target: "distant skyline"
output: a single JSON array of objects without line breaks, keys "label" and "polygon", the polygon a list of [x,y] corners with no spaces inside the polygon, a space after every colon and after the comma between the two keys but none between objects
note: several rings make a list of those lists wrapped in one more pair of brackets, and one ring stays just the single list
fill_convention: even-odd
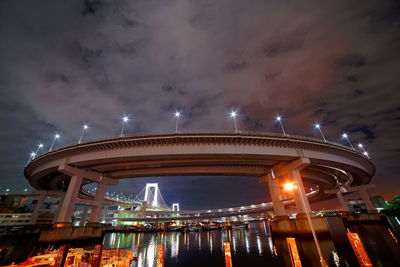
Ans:
[{"label": "distant skyline", "polygon": [[[282,132],[274,117],[281,114],[286,133],[323,138],[314,125],[319,122],[327,140],[347,145],[340,135],[347,133],[353,145],[362,143],[378,170],[372,182],[377,185],[370,194],[379,194],[389,199],[400,192],[400,141],[400,3],[396,1],[333,0],[323,1],[274,1],[256,0],[251,2],[235,0],[199,1],[182,0],[172,1],[103,1],[97,0],[75,1],[15,1],[5,0],[0,2],[0,124],[0,194],[7,188],[20,192],[29,185],[23,175],[24,165],[41,142],[48,151],[56,134],[61,134],[54,144],[54,148],[78,142],[84,123],[89,126],[81,141],[143,133],[175,132],[176,128],[174,113],[180,110],[179,131],[204,130],[235,130],[234,121],[228,116],[232,108],[238,112],[237,121],[239,130],[252,131]],[[255,202],[268,197],[266,185],[258,183],[257,178],[223,177],[213,178],[181,177],[147,179],[158,183],[167,203],[180,202],[182,208],[226,207]],[[121,181],[113,190],[139,192],[147,181],[143,179]],[[122,116],[128,116],[129,120],[122,131]]]}]

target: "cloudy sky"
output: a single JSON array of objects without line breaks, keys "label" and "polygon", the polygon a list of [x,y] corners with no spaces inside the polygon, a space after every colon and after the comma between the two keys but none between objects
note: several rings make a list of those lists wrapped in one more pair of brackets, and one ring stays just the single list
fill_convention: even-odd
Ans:
[{"label": "cloudy sky", "polygon": [[[175,0],[157,1],[147,0],[93,1],[30,1],[2,0],[0,4],[0,173],[1,194],[6,187],[18,192],[28,186],[22,172],[30,153],[42,141],[48,150],[55,132],[63,136],[56,145],[65,145],[78,141],[82,123],[88,123],[90,128],[84,138],[88,140],[119,135],[121,124],[121,115],[128,114],[131,119],[125,133],[156,133],[173,131],[175,126],[172,114],[177,109],[183,113],[180,126],[181,130],[233,130],[233,123],[226,116],[231,107],[240,111],[239,126],[241,130],[279,131],[272,118],[277,114],[283,114],[287,132],[309,136],[318,136],[312,127],[315,122],[321,122],[328,140],[340,142],[340,134],[346,130],[354,143],[362,142],[371,155],[378,171],[373,181],[377,186],[373,192],[389,198],[400,192],[400,1],[334,0],[316,1],[276,0]],[[253,178],[197,178],[154,178],[150,180],[159,182],[166,201],[178,201],[190,208],[210,206],[220,207],[266,200],[266,188]],[[139,193],[146,180],[126,181],[112,190]],[[241,199],[226,198],[227,194],[239,195]]]}]

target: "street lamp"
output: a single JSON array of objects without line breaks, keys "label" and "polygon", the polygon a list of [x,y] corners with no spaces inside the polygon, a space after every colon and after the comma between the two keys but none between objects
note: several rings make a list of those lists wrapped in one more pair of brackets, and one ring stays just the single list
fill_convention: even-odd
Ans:
[{"label": "street lamp", "polygon": [[235,132],[238,133],[238,130],[236,118],[238,115],[237,111],[232,110],[230,113],[230,117],[233,118],[235,127]]},{"label": "street lamp", "polygon": [[36,153],[35,152],[31,152],[30,155],[30,156],[26,164],[27,165],[36,155]]},{"label": "street lamp", "polygon": [[85,123],[82,127],[82,131],[79,139],[78,144],[80,144],[82,140],[84,132],[88,130],[88,125],[86,124]]},{"label": "street lamp", "polygon": [[353,150],[355,150],[354,146],[352,144],[349,139],[347,134],[345,133],[343,133],[342,136],[342,138],[346,139],[350,145]]},{"label": "street lamp", "polygon": [[51,151],[54,145],[56,140],[61,137],[60,136],[59,134],[55,134],[53,141],[49,150],[50,151]]},{"label": "street lamp", "polygon": [[126,125],[129,119],[128,116],[124,116],[122,119],[122,126],[121,130],[120,137],[123,137],[124,135],[123,131],[124,133],[125,123]]},{"label": "street lamp", "polygon": [[174,114],[175,119],[176,133],[178,132],[178,121],[181,115],[182,114],[178,111],[177,110]]},{"label": "street lamp", "polygon": [[319,130],[320,133],[323,138],[324,142],[326,142],[326,139],[321,129],[321,126],[318,122],[316,125],[315,123],[315,128]]},{"label": "street lamp", "polygon": [[285,190],[291,191],[297,188],[300,196],[301,202],[302,204],[307,217],[308,222],[310,227],[317,250],[320,260],[321,266],[323,267],[328,266],[325,261],[323,257],[322,253],[315,231],[314,227],[312,223],[310,215],[307,210],[306,204],[304,200],[306,196],[304,196],[302,191],[297,181],[295,182],[287,183],[283,186]]},{"label": "street lamp", "polygon": [[39,151],[43,146],[44,145],[40,143],[38,146],[38,147],[35,153],[35,157],[37,155]]},{"label": "street lamp", "polygon": [[286,136],[286,133],[283,126],[282,122],[282,118],[279,114],[275,119],[277,120],[280,125],[284,136],[285,134]]},{"label": "street lamp", "polygon": [[362,150],[363,154],[364,155],[369,158],[369,153],[366,151],[361,143],[360,144],[359,142],[358,147]]}]

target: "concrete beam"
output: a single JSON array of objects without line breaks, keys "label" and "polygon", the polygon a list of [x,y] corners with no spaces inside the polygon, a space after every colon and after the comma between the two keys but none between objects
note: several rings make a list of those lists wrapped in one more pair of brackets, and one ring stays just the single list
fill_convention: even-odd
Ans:
[{"label": "concrete beam", "polygon": [[360,191],[369,189],[374,188],[375,188],[375,184],[366,184],[368,185],[354,186],[348,187],[344,187],[336,189],[334,189],[324,190],[325,193],[330,194],[336,194],[339,192],[344,193],[348,193]]},{"label": "concrete beam", "polygon": [[[273,177],[272,176],[273,179],[286,175],[291,175],[291,172],[297,170],[295,171],[299,171],[310,165],[310,160],[307,158],[303,158],[303,157],[298,159],[291,162],[285,164],[283,163],[278,164],[271,168],[271,173]],[[259,183],[264,183],[268,182],[268,180],[267,176],[263,176],[259,178]]]},{"label": "concrete beam", "polygon": [[62,165],[57,169],[61,172],[70,176],[78,176],[83,177],[90,180],[98,183],[103,182],[107,184],[113,185],[118,184],[118,180],[107,177],[100,173],[99,173],[92,171],[80,169],[67,165]]},{"label": "concrete beam", "polygon": [[77,204],[88,206],[95,206],[99,205],[99,202],[97,200],[93,200],[83,199],[78,198],[76,201],[76,205]]}]

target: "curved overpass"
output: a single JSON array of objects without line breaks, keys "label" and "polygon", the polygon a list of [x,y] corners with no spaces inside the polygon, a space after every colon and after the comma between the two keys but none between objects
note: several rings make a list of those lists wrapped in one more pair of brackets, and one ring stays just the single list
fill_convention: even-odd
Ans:
[{"label": "curved overpass", "polygon": [[303,181],[320,186],[316,199],[323,199],[331,197],[323,190],[335,188],[341,185],[359,185],[368,184],[375,172],[375,167],[368,158],[348,147],[339,144],[306,137],[273,133],[241,132],[237,133],[227,132],[191,132],[175,134],[137,135],[118,138],[100,140],[63,147],[41,155],[34,159],[25,167],[24,174],[32,186],[38,189],[47,190],[61,189],[64,181],[71,178],[58,170],[59,166],[68,165],[82,169],[89,170],[103,174],[113,179],[162,176],[203,176],[207,175],[218,176],[263,176],[269,172],[271,167],[303,157],[310,159],[310,165],[301,170]]}]

